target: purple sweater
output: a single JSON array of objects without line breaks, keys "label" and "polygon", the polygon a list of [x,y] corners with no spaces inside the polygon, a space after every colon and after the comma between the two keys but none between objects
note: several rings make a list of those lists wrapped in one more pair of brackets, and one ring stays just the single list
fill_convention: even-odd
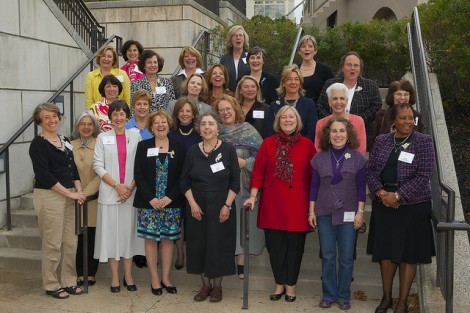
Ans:
[{"label": "purple sweater", "polygon": [[[358,207],[358,201],[365,202],[366,195],[365,180],[365,167],[367,160],[362,154],[351,148],[347,147],[334,151],[336,159],[333,156],[330,150],[318,152],[312,160],[313,172],[310,194],[310,200],[316,202],[315,207],[315,213],[317,216],[332,215],[332,221],[333,225],[338,225],[343,223],[345,212],[356,212]],[[351,156],[348,158],[344,157],[340,160],[338,169],[336,169],[336,160],[340,158],[345,151]]]}]

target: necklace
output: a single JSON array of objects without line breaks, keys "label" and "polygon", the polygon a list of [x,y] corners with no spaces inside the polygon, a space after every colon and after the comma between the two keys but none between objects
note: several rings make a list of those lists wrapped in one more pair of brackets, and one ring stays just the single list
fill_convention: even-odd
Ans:
[{"label": "necklace", "polygon": [[393,136],[394,148],[394,152],[396,153],[403,145],[408,139],[412,133],[410,133],[407,137],[402,140],[397,142],[395,135]]},{"label": "necklace", "polygon": [[160,146],[159,145],[156,139],[155,142],[155,143],[157,147],[158,145],[159,149],[163,149],[163,148],[165,145],[168,139],[166,138],[165,137],[163,144]]},{"label": "necklace", "polygon": [[291,100],[286,100],[284,97],[284,103],[285,105],[289,105],[295,108],[296,108],[297,103],[299,99],[299,98],[296,99],[291,103],[287,101],[293,101]]},{"label": "necklace", "polygon": [[301,70],[306,71],[313,69],[316,65],[316,62],[314,62],[312,66],[308,67],[306,67],[302,65],[300,68]]},{"label": "necklace", "polygon": [[336,162],[336,169],[340,168],[339,167],[339,163],[345,155],[347,150],[344,151],[342,155],[339,159],[337,159],[332,149],[331,152]]},{"label": "necklace", "polygon": [[204,147],[204,139],[202,142],[202,149],[205,155],[206,153],[207,157],[209,155],[216,150],[216,149],[218,145],[218,139],[214,147],[210,152],[206,152],[205,148]]},{"label": "necklace", "polygon": [[182,131],[182,129],[178,127],[179,131],[183,136],[187,136],[191,134],[194,128],[192,128],[187,132],[186,133]]}]

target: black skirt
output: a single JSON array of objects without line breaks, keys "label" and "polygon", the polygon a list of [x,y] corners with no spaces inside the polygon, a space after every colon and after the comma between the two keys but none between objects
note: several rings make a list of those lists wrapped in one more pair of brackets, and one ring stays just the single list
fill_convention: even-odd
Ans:
[{"label": "black skirt", "polygon": [[223,223],[219,223],[219,217],[220,211],[226,200],[228,191],[218,192],[205,192],[192,189],[193,196],[196,202],[200,207],[203,213],[201,222],[192,217],[190,208],[187,209],[186,220],[186,232],[187,272],[193,274],[199,274],[204,273],[205,277],[214,278],[236,274],[235,259],[236,227],[236,208],[232,207],[229,218]]},{"label": "black skirt", "polygon": [[431,263],[431,257],[435,255],[435,251],[434,242],[430,217],[431,211],[431,201],[427,201],[413,204],[401,205],[396,209],[388,207],[378,200],[374,200],[372,204],[372,214],[370,222],[369,234],[367,248],[367,253],[372,255],[372,261],[377,262],[381,260],[390,260],[395,263],[400,263],[404,262],[409,264],[426,263]]}]

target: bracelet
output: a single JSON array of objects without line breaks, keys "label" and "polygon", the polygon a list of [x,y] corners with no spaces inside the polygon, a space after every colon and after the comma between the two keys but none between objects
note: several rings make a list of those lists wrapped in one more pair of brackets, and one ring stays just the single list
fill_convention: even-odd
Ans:
[{"label": "bracelet", "polygon": [[82,191],[84,190],[80,188],[75,190],[78,191],[76,192]]},{"label": "bracelet", "polygon": [[395,191],[394,195],[396,199],[396,200],[400,200],[400,197],[398,193],[396,192]]},{"label": "bracelet", "polygon": [[231,206],[230,206],[226,203],[224,203],[224,207],[225,205],[230,211],[232,209]]},{"label": "bracelet", "polygon": [[113,188],[117,188],[116,187],[118,184],[116,181],[115,184],[114,183]]},{"label": "bracelet", "polygon": [[364,214],[364,209],[358,209],[358,212]]}]

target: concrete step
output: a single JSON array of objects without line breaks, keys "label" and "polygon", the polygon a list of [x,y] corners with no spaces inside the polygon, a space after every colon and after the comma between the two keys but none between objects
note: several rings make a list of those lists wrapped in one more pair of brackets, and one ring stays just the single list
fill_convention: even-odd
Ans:
[{"label": "concrete step", "polygon": [[22,195],[20,201],[20,207],[19,205],[20,210],[34,210],[33,201],[33,194],[31,193],[27,193],[29,194]]},{"label": "concrete step", "polygon": [[12,213],[12,221],[13,227],[18,228],[37,228],[38,226],[37,217],[34,211],[35,210],[31,210],[28,209],[24,210],[14,210]]},{"label": "concrete step", "polygon": [[23,272],[34,272],[41,273],[41,250],[32,250],[16,248],[0,247],[0,268],[13,270]]},{"label": "concrete step", "polygon": [[24,249],[31,250],[41,250],[42,244],[39,236],[39,232],[37,228],[14,228],[12,231],[0,230],[0,247],[4,247]]}]

